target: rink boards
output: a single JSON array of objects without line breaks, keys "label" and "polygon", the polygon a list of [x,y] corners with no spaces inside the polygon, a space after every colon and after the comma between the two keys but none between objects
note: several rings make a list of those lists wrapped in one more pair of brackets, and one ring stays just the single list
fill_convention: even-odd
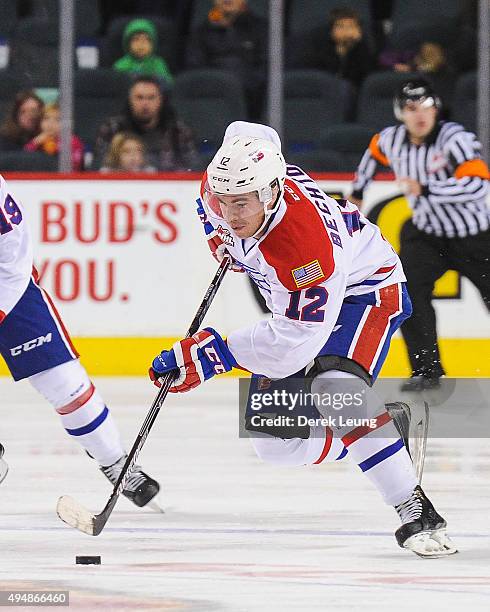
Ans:
[{"label": "rink boards", "polygon": [[[143,375],[153,355],[185,333],[215,268],[214,260],[210,257],[195,210],[195,199],[198,194],[199,175],[186,173],[148,176],[55,175],[7,175],[12,194],[27,210],[35,247],[35,262],[43,285],[52,295],[89,371],[101,375]],[[449,273],[436,286],[436,307],[444,362],[450,376],[490,376],[488,325],[488,316],[477,292],[464,278],[461,282],[455,273]],[[246,278],[240,274],[229,274],[206,320],[225,334],[237,327],[250,324],[263,316],[256,303]],[[372,211],[386,238],[397,248],[400,228],[409,215],[407,203],[392,180],[374,181],[366,195],[366,209]],[[403,376],[409,371],[402,340],[396,337],[382,375]],[[346,175],[318,175],[319,184],[328,192],[342,196],[350,192],[350,177]],[[0,375],[8,372],[0,359]]]}]

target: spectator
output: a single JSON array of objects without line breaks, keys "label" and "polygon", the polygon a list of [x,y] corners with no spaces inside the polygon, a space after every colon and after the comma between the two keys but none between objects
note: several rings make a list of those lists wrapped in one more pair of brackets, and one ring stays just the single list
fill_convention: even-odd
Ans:
[{"label": "spectator", "polygon": [[154,24],[149,19],[136,19],[129,22],[125,28],[123,35],[123,47],[126,52],[124,56],[115,62],[113,66],[115,70],[136,74],[140,74],[149,75],[161,78],[168,83],[173,83],[173,78],[167,65],[164,59],[155,54],[157,43],[157,32]]},{"label": "spectator", "polygon": [[[31,140],[24,146],[24,150],[33,152],[38,151],[43,152],[49,155],[57,155],[59,152],[61,125],[60,118],[60,112],[58,104],[48,104],[44,109],[40,126],[40,133]],[[83,159],[84,147],[82,141],[75,135],[73,135],[71,144],[72,162],[72,170],[78,172],[83,170]]]},{"label": "spectator", "polygon": [[374,69],[374,57],[364,37],[361,21],[358,13],[354,10],[347,8],[336,8],[330,12],[328,26],[322,26],[307,33],[304,37],[295,47],[299,50],[292,62],[297,67],[324,70],[350,81],[358,87],[368,73]]},{"label": "spectator", "polygon": [[238,75],[245,89],[249,113],[253,118],[259,118],[261,113],[265,82],[267,31],[266,22],[248,9],[247,0],[215,0],[206,21],[199,26],[194,34],[190,37],[187,52],[187,68],[212,68],[228,70]]},{"label": "spectator", "polygon": [[417,50],[403,61],[399,61],[393,65],[393,69],[398,72],[408,72],[419,73],[429,80],[430,82],[438,92],[445,104],[449,107],[452,96],[456,76],[456,72],[449,62],[445,48],[439,42],[425,41],[420,44]]},{"label": "spectator", "polygon": [[490,278],[489,274],[490,234],[490,217],[486,202],[490,176],[487,165],[480,156],[481,146],[474,135],[458,123],[439,121],[440,98],[425,79],[417,78],[403,83],[394,98],[394,112],[401,125],[389,126],[374,136],[358,167],[350,200],[360,206],[364,191],[371,182],[379,165],[391,168],[407,198],[413,213],[402,229],[400,238],[401,248],[400,256],[407,279],[408,290],[413,303],[413,315],[402,325],[402,333],[407,345],[412,371],[412,378],[404,383],[402,391],[418,391],[438,387],[440,378],[445,373],[441,362],[436,329],[436,314],[432,302],[433,283],[449,269],[456,270],[469,279],[479,290],[485,305],[490,312]]},{"label": "spectator", "polygon": [[95,143],[95,165],[99,164],[104,158],[114,136],[121,132],[130,132],[138,136],[146,147],[148,164],[162,171],[186,170],[196,168],[198,156],[191,130],[181,121],[177,118],[174,110],[161,90],[160,83],[155,77],[147,76],[138,76],[130,88],[128,98],[127,107],[122,114],[108,119],[100,126]]},{"label": "spectator", "polygon": [[0,128],[0,150],[21,150],[27,142],[28,142],[40,132],[40,123],[44,105],[43,101],[32,91],[22,91],[16,95],[13,105],[6,119]]},{"label": "spectator", "polygon": [[146,163],[144,142],[138,136],[128,133],[121,132],[115,135],[112,140],[108,151],[104,160],[104,164],[100,171],[105,172],[154,172],[155,168]]}]

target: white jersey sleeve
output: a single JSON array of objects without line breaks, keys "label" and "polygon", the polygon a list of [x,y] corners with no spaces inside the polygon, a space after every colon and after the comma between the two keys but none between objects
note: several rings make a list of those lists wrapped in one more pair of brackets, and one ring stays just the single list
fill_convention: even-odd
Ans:
[{"label": "white jersey sleeve", "polygon": [[20,204],[9,191],[6,181],[0,175],[0,323],[14,307],[27,288],[32,272],[33,263],[32,246],[28,227],[25,218],[24,210]]}]

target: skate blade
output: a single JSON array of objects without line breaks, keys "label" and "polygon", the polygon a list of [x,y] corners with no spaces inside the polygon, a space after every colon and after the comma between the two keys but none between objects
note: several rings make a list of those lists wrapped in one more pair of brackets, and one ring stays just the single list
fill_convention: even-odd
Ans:
[{"label": "skate blade", "polygon": [[448,536],[445,528],[441,528],[430,532],[429,531],[416,534],[407,539],[403,547],[413,552],[420,557],[425,558],[438,558],[448,556],[457,553],[458,550]]},{"label": "skate blade", "polygon": [[155,512],[164,514],[165,512],[160,494],[158,494],[150,500],[142,509],[150,509]]},{"label": "skate blade", "polygon": [[0,459],[0,482],[1,484],[6,477],[8,473],[9,469],[8,464],[2,459]]}]

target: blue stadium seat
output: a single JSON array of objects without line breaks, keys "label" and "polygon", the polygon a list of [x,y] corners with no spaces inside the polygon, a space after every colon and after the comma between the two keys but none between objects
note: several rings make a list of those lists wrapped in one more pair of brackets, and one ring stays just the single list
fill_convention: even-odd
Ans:
[{"label": "blue stadium seat", "polygon": [[180,73],[175,80],[173,91],[173,103],[178,115],[193,131],[200,146],[200,152],[204,154],[216,149],[221,143],[227,125],[236,120],[247,120],[247,115],[243,89],[241,83],[234,74],[224,71],[209,69],[201,69]]},{"label": "blue stadium seat", "polygon": [[357,122],[361,125],[370,127],[378,130],[396,123],[393,113],[393,98],[397,89],[403,82],[416,75],[409,73],[402,73],[385,71],[372,73],[367,76],[361,87],[358,100]]},{"label": "blue stadium seat", "polygon": [[284,91],[284,126],[286,147],[298,150],[304,147],[313,147],[318,143],[319,130],[333,124],[337,124],[346,120],[352,101],[352,88],[348,82],[328,73],[315,70],[293,70],[285,72]]},{"label": "blue stadium seat", "polygon": [[0,151],[0,173],[9,171],[30,172],[56,172],[58,169],[58,160],[56,156],[51,156],[44,153],[36,152],[15,151],[3,152]]},{"label": "blue stadium seat", "polygon": [[74,89],[74,131],[89,148],[93,147],[97,131],[101,123],[108,118],[122,112],[126,102],[131,79],[129,75],[107,68],[93,69],[79,70],[75,72]]}]

